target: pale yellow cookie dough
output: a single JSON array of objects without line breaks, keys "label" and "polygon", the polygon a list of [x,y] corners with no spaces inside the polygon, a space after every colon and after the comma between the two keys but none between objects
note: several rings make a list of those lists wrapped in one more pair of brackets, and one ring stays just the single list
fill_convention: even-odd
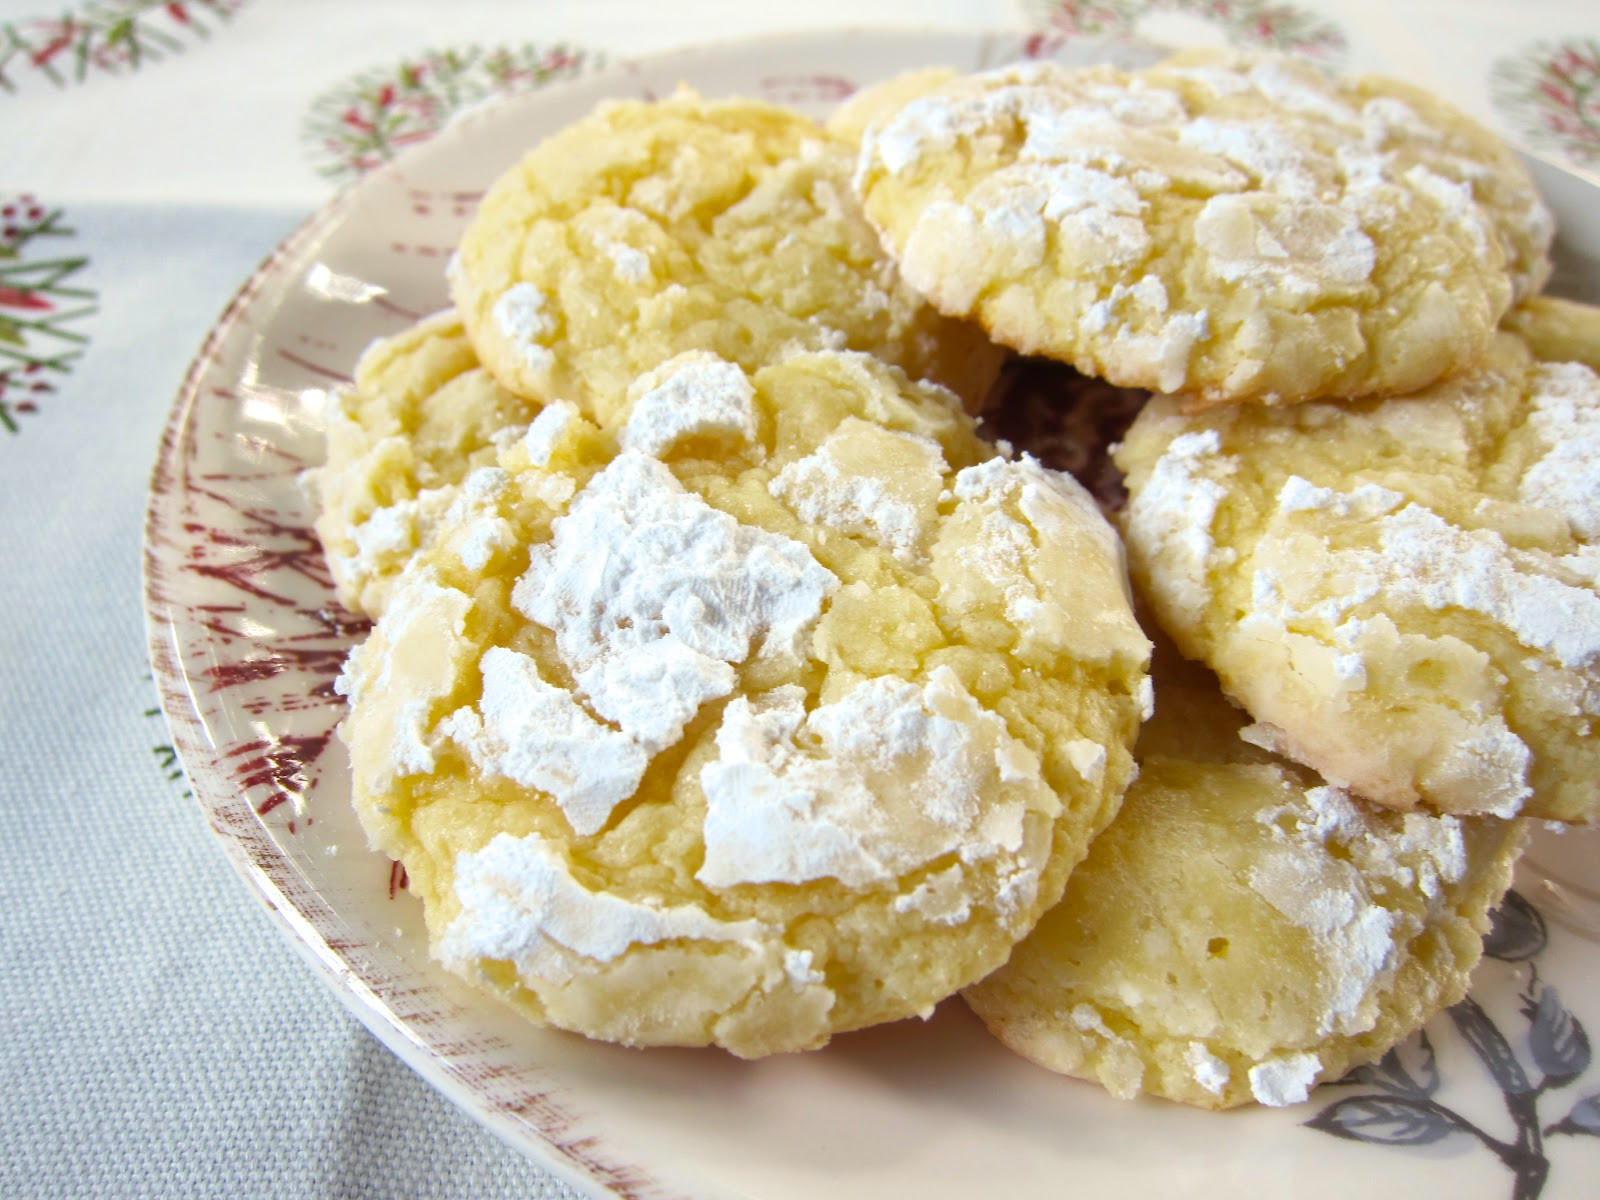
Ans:
[{"label": "pale yellow cookie dough", "polygon": [[1511,312],[1503,322],[1503,327],[1522,336],[1536,356],[1545,362],[1577,362],[1600,372],[1600,307],[1548,295],[1534,297]]},{"label": "pale yellow cookie dough", "polygon": [[709,101],[685,91],[658,103],[610,102],[541,143],[491,188],[465,234],[451,271],[452,295],[485,366],[510,390],[533,399],[569,399],[603,422],[611,420],[634,378],[684,350],[705,349],[754,371],[793,350],[853,349],[872,353],[918,377],[953,387],[976,412],[1004,354],[979,329],[940,316],[902,283],[848,186],[853,148],[805,117],[773,105],[747,100]]},{"label": "pale yellow cookie dough", "polygon": [[1362,805],[1308,770],[1242,743],[1237,733],[1248,718],[1229,704],[1208,672],[1158,653],[1154,676],[1156,712],[1135,749],[1140,771],[1118,815],[1071,876],[1065,895],[999,971],[963,993],[968,1003],[1007,1047],[1051,1069],[1097,1081],[1119,1098],[1147,1094],[1208,1108],[1299,1103],[1313,1087],[1380,1057],[1465,993],[1493,908],[1509,884],[1523,822],[1397,812]]},{"label": "pale yellow cookie dough", "polygon": [[545,1023],[626,1044],[720,1045],[744,1057],[818,1046],[840,1031],[920,1013],[997,966],[1059,893],[1091,837],[1113,816],[1132,771],[1130,748],[1148,700],[1147,641],[1131,615],[1119,541],[1079,486],[1032,463],[994,458],[950,393],[918,384],[864,354],[798,355],[752,374],[703,350],[673,358],[626,389],[613,444],[569,402],[555,402],[461,487],[464,499],[395,583],[387,608],[343,675],[356,810],[376,846],[404,863],[441,961]]},{"label": "pale yellow cookie dough", "polygon": [[1396,807],[1533,816],[1588,825],[1600,816],[1600,384],[1600,375],[1579,364],[1539,363],[1515,335],[1501,334],[1480,371],[1414,395],[1380,401],[1311,403],[1280,410],[1255,405],[1186,416],[1172,399],[1156,399],[1139,414],[1116,455],[1131,496],[1122,520],[1132,568],[1160,621],[1189,655],[1213,666],[1227,691],[1257,718],[1250,736],[1365,796]]},{"label": "pale yellow cookie dough", "polygon": [[1193,50],[1140,72],[1030,64],[959,78],[873,122],[865,135],[854,182],[908,281],[948,314],[974,317],[999,341],[1022,352],[1058,358],[1113,383],[1182,394],[1191,406],[1406,392],[1467,368],[1479,357],[1515,296],[1532,296],[1547,276],[1552,224],[1527,173],[1509,150],[1462,115],[1407,85],[1372,78],[1338,83],[1299,59]]}]

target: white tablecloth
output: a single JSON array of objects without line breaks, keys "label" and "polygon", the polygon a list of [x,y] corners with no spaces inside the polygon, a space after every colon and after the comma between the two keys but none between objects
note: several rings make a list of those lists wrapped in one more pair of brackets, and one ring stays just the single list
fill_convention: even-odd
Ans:
[{"label": "white tablecloth", "polygon": [[1136,32],[1160,39],[1274,41],[1352,68],[1382,67],[1436,89],[1505,132],[1577,165],[1600,170],[1600,9],[1590,0],[1409,0],[1305,0],[1292,4],[1143,0],[1042,4],[973,0],[806,0],[806,4],[623,0],[221,0],[179,3],[0,0],[0,562],[6,563],[0,664],[0,1196],[542,1197],[573,1194],[434,1094],[360,1027],[292,952],[214,845],[172,756],[146,660],[139,578],[143,502],[160,431],[186,366],[235,288],[265,254],[341,183],[397,147],[364,129],[407,64],[455,64],[463,89],[482,83],[471,49],[507,48],[516,61],[556,73],[706,39],[866,24]]}]

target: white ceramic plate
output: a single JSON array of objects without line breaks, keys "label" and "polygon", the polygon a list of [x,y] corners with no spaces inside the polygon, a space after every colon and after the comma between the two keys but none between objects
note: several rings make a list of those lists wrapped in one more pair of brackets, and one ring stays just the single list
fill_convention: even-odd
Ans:
[{"label": "white ceramic plate", "polygon": [[[603,95],[663,95],[683,79],[707,93],[772,97],[820,114],[856,86],[934,62],[972,70],[1041,50],[1020,36],[847,32],[737,44],[673,54],[485,107],[342,195],[292,236],[247,283],[207,340],[176,402],[155,473],[147,530],[147,597],[153,658],[177,745],[205,813],[231,859],[338,993],[380,1038],[462,1107],[586,1191],[632,1197],[877,1198],[1063,1195],[1574,1198],[1591,1194],[1600,1151],[1600,1078],[1581,1027],[1600,1028],[1600,951],[1596,950],[1594,837],[1541,835],[1518,903],[1481,972],[1472,998],[1359,1082],[1323,1088],[1298,1108],[1207,1114],[1160,1102],[1117,1102],[1093,1087],[1033,1068],[995,1044],[957,1001],[931,1018],[846,1036],[822,1052],[746,1064],[714,1051],[630,1051],[529,1027],[495,1001],[470,992],[428,960],[418,907],[387,860],[369,851],[351,813],[331,682],[360,625],[336,608],[295,475],[319,457],[323,402],[368,342],[446,304],[442,267],[480,191],[534,140],[583,114]],[[1583,181],[1543,172],[1575,249],[1600,260],[1600,194]],[[1107,48],[1079,42],[1043,51],[1075,60],[1106,57]]]}]

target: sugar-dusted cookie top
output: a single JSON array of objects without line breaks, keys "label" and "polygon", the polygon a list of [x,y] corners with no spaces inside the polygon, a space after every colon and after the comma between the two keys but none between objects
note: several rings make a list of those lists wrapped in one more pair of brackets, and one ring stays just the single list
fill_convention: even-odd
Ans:
[{"label": "sugar-dusted cookie top", "polygon": [[1516,336],[1503,333],[1480,371],[1408,397],[1274,409],[1250,405],[1186,417],[1170,398],[1152,401],[1130,428],[1115,459],[1126,472],[1130,499],[1122,518],[1132,566],[1161,622],[1188,654],[1213,666],[1228,692],[1257,718],[1251,736],[1365,796],[1397,807],[1534,816],[1589,825],[1600,817],[1600,418],[1600,375],[1579,364],[1539,363]]},{"label": "sugar-dusted cookie top", "polygon": [[1080,487],[1030,461],[994,459],[953,397],[859,354],[798,355],[755,373],[698,350],[672,359],[629,388],[612,443],[570,403],[553,403],[461,485],[463,500],[395,582],[386,609],[344,674],[356,809],[376,845],[402,862],[424,903],[435,952],[449,967],[503,994],[539,1021],[628,1044],[718,1044],[746,1057],[819,1045],[836,1032],[920,1012],[996,967],[1059,892],[1091,836],[1110,819],[1132,772],[1130,748],[1147,701],[1147,641],[1131,615],[1118,540]]},{"label": "sugar-dusted cookie top", "polygon": [[1031,63],[957,79],[872,122],[864,135],[855,184],[908,281],[947,313],[974,317],[998,340],[1023,352],[1052,356],[1117,384],[1182,394],[1191,406],[1254,400],[1272,402],[1409,391],[1463,369],[1479,356],[1514,297],[1532,295],[1547,276],[1552,223],[1521,163],[1489,133],[1416,88],[1373,78],[1339,82],[1292,58],[1194,50],[1137,73]]},{"label": "sugar-dusted cookie top", "polygon": [[816,122],[780,107],[750,100],[708,101],[685,91],[658,103],[610,102],[541,143],[492,186],[462,239],[451,275],[453,297],[485,367],[509,390],[539,400],[566,399],[605,422],[637,376],[682,351],[702,349],[754,371],[790,350],[849,349],[873,353],[918,378],[932,378],[953,388],[974,406],[980,401],[1003,356],[978,329],[940,316],[901,282],[849,188],[852,146],[826,134]]},{"label": "sugar-dusted cookie top", "polygon": [[1135,749],[1140,772],[1117,816],[1070,878],[1065,895],[999,971],[963,993],[968,1003],[1007,1046],[1051,1069],[1097,1081],[1120,1098],[1145,1093],[1207,1108],[1297,1103],[1316,1085],[1378,1058],[1464,994],[1494,907],[1506,889],[1521,838],[1521,821],[1389,811],[1364,805],[1312,772],[1242,742],[1237,733],[1248,718],[1228,703],[1209,672],[1158,652],[1154,676],[1156,713]]}]

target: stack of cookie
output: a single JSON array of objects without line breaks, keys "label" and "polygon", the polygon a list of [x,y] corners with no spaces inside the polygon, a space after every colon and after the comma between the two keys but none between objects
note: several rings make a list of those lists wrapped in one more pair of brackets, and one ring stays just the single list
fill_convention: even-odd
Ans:
[{"label": "stack of cookie", "polygon": [[947,313],[973,316],[1000,341],[1119,387],[1153,390],[1113,453],[1127,496],[1118,517],[1146,624],[1216,676],[1173,658],[1156,666],[1156,717],[1138,744],[1142,776],[1056,907],[1001,971],[965,994],[990,1029],[1022,1054],[1125,1095],[1146,1091],[1209,1107],[1303,1100],[1311,1086],[1374,1058],[1464,992],[1490,908],[1507,885],[1523,817],[1592,825],[1600,815],[1600,753],[1590,735],[1600,711],[1600,378],[1584,365],[1542,360],[1586,342],[1587,310],[1541,297],[1552,225],[1521,163],[1493,137],[1424,93],[1387,80],[1334,81],[1295,61],[1198,51],[1134,74],[1033,65],[971,78],[929,76],[899,84],[888,102],[866,94],[839,118],[863,128],[857,187],[907,278]]},{"label": "stack of cookie", "polygon": [[[1061,1071],[1210,1107],[1301,1100],[1311,1086],[1384,1051],[1462,993],[1521,840],[1522,816],[1595,824],[1587,734],[1600,706],[1599,454],[1600,380],[1585,366],[1543,362],[1551,345],[1583,343],[1585,314],[1543,300],[1551,222],[1510,151],[1434,99],[1392,82],[1337,83],[1283,58],[1183,55],[1137,75],[1036,64],[973,77],[926,71],[860,95],[824,128],[773,105],[696,98],[608,105],[537,147],[487,195],[451,266],[453,309],[371,349],[330,421],[328,463],[310,476],[339,597],[376,620],[342,677],[357,810],[375,845],[405,863],[440,959],[545,1023],[625,1044],[719,1045],[745,1057],[820,1046],[837,1032],[922,1013],[958,990],[1008,1046]],[[1128,500],[1111,521],[1072,477],[980,436],[975,421],[1008,354],[1068,363],[1138,414],[1116,454]]]},{"label": "stack of cookie", "polygon": [[342,599],[376,619],[342,676],[356,810],[375,845],[404,863],[440,960],[547,1024],[630,1045],[719,1045],[745,1057],[817,1047],[841,1031],[919,1014],[998,967],[1062,892],[1069,872],[1114,813],[1134,772],[1130,748],[1148,708],[1149,642],[1131,613],[1121,542],[1081,486],[1031,460],[999,457],[951,388],[981,398],[1005,354],[975,327],[943,317],[903,283],[849,189],[855,148],[787,109],[684,95],[656,104],[612,103],[541,145],[487,194],[449,272],[456,308],[369,350],[330,424],[328,463],[312,475],[322,537]]}]

